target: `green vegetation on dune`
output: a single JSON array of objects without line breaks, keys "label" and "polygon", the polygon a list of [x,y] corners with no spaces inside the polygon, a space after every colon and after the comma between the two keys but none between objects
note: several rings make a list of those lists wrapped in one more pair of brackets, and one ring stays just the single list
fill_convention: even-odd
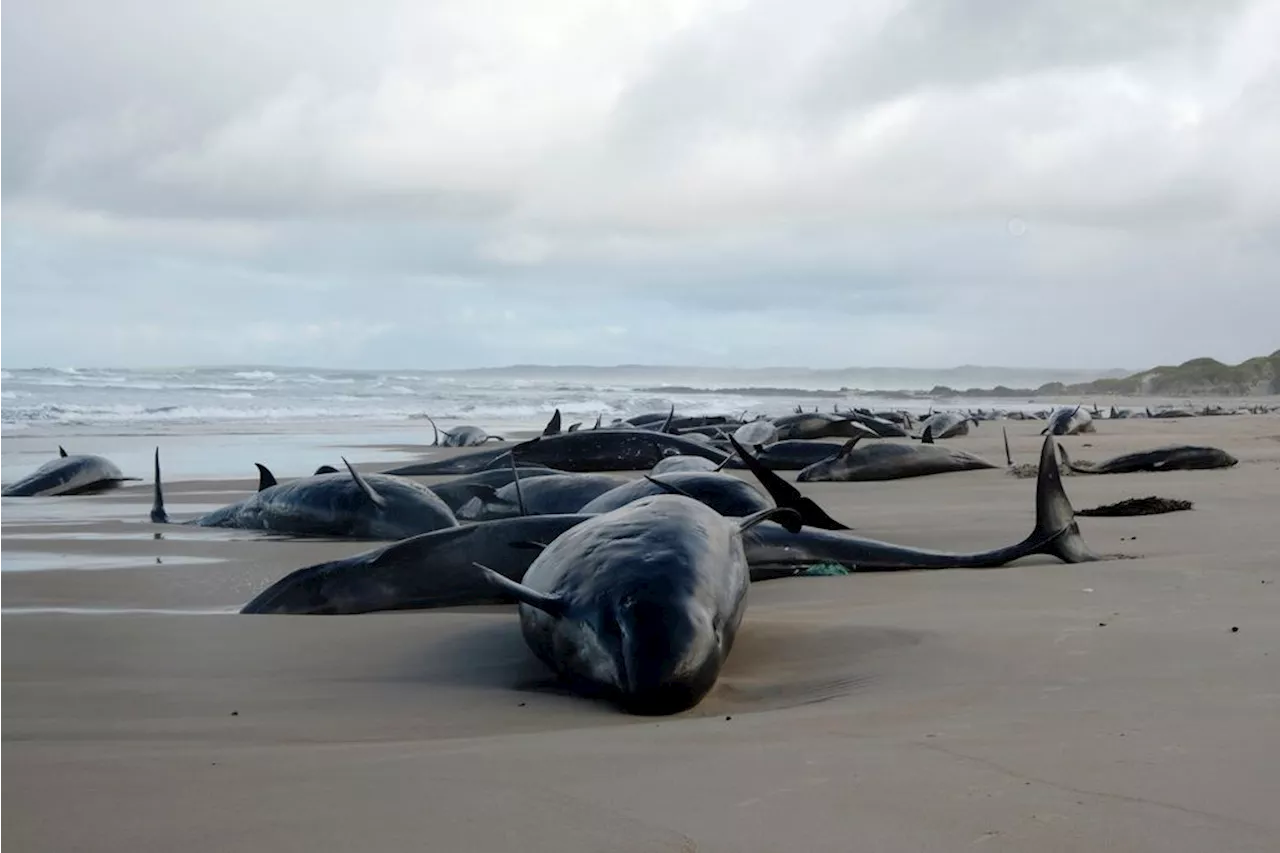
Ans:
[{"label": "green vegetation on dune", "polygon": [[1193,359],[1176,366],[1161,366],[1120,378],[1105,378],[1086,383],[1070,384],[1050,382],[1033,389],[999,386],[987,389],[973,388],[959,390],[943,386],[933,387],[929,397],[998,397],[1021,398],[1088,395],[1095,396],[1166,396],[1171,397],[1214,396],[1235,397],[1280,394],[1280,350],[1269,355],[1252,358],[1237,365],[1228,365],[1208,357]]},{"label": "green vegetation on dune", "polygon": [[[1066,393],[1123,395],[1174,396],[1212,395],[1217,396],[1240,396],[1280,394],[1280,350],[1269,355],[1252,358],[1237,365],[1228,365],[1211,358],[1196,358],[1175,366],[1160,366],[1121,379],[1105,379],[1066,387]],[[1041,389],[1037,393],[1048,393]]]}]

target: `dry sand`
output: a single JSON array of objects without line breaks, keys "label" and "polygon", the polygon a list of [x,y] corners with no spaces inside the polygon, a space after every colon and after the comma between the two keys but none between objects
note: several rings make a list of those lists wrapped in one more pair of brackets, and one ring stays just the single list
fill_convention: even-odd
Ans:
[{"label": "dry sand", "polygon": [[[226,613],[293,568],[367,549],[368,543],[282,541],[239,532],[157,527],[145,522],[148,483],[105,496],[3,502],[3,833],[14,851],[649,851],[1211,851],[1280,850],[1280,489],[1280,416],[1241,416],[1180,421],[1101,421],[1096,434],[1062,440],[1086,460],[1174,441],[1215,443],[1243,460],[1234,470],[1067,478],[1066,487],[1077,509],[1149,494],[1194,500],[1194,511],[1152,517],[1079,520],[1095,551],[1136,557],[1070,567],[1042,558],[997,570],[876,574],[774,581],[754,587],[743,628],[718,687],[699,707],[679,717],[643,720],[554,690],[522,642],[513,608],[498,607],[340,617],[243,616]],[[867,536],[927,547],[974,549],[1013,542],[1032,528],[1034,483],[995,469],[879,484],[814,484],[801,487]],[[177,519],[243,495],[253,482],[171,483],[169,513]],[[1001,462],[999,424],[985,424],[954,443]],[[1034,461],[1040,423],[1008,423],[1017,461]]]}]

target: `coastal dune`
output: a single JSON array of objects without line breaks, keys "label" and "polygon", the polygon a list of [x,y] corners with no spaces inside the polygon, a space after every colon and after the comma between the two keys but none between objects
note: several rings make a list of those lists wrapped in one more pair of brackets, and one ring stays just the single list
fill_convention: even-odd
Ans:
[{"label": "coastal dune", "polygon": [[[1280,768],[1273,747],[1280,714],[1280,533],[1280,416],[1243,416],[1161,421],[1099,421],[1096,433],[1059,439],[1077,458],[1094,459],[1173,442],[1213,444],[1241,459],[1229,470],[1067,477],[1064,484],[1076,510],[1147,494],[1192,500],[1195,510],[1152,517],[1078,519],[1086,541],[1108,560],[1075,566],[1037,557],[1000,569],[795,578],[757,584],[721,682],[697,708],[672,718],[637,718],[560,690],[524,645],[513,606],[340,616],[240,616],[235,609],[295,568],[367,550],[376,543],[296,540],[148,523],[149,481],[88,498],[6,500],[3,505],[4,840],[20,851],[260,850],[699,851],[999,850],[1274,851],[1280,843]],[[881,483],[801,484],[802,490],[865,536],[923,547],[968,551],[1015,542],[1032,529],[1034,480],[1013,478],[1003,468]],[[182,481],[176,470],[165,491],[170,515],[178,520],[249,493],[254,480]],[[1001,427],[1007,425],[1016,462],[1035,461],[1042,422],[984,423],[953,444],[1002,463]]]}]

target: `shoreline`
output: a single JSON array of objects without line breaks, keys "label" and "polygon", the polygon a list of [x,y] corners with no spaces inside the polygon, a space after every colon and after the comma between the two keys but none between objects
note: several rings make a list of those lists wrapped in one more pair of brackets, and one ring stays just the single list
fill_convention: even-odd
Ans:
[{"label": "shoreline", "polygon": [[[1076,458],[1095,459],[1174,441],[1222,446],[1242,460],[1235,469],[1070,477],[1064,487],[1077,510],[1147,493],[1195,501],[1194,510],[1152,517],[1077,519],[1086,542],[1109,561],[1068,566],[1040,557],[998,569],[870,573],[768,581],[752,586],[746,616],[720,681],[700,706],[675,717],[637,718],[556,689],[523,642],[514,606],[497,606],[336,616],[240,615],[237,608],[292,570],[378,547],[376,542],[307,540],[149,523],[150,480],[92,497],[2,499],[3,570],[5,841],[29,851],[183,849],[196,853],[284,849],[691,850],[751,853],[789,849],[803,836],[806,850],[847,852],[851,838],[876,849],[1117,849],[1163,853],[1274,850],[1280,827],[1272,802],[1280,771],[1266,744],[1280,711],[1275,687],[1280,530],[1270,519],[1280,497],[1280,417],[1099,420],[1096,433],[1060,439]],[[864,536],[938,550],[976,550],[1019,541],[1033,525],[1034,484],[1001,468],[879,483],[799,483],[799,488]],[[243,497],[257,487],[250,458],[233,477],[187,477],[177,462],[165,462],[166,505],[174,518]],[[945,442],[1001,462],[1005,427],[1017,462],[1033,461],[1041,444],[1039,421],[1007,421]],[[198,458],[208,448],[201,437],[165,436],[162,459]],[[305,472],[306,446],[273,470],[282,480]]]}]

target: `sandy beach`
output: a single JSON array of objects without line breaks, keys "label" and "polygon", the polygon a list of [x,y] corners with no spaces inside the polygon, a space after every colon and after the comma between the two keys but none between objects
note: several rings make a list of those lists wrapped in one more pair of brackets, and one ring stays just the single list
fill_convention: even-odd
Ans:
[{"label": "sandy beach", "polygon": [[[1273,851],[1280,848],[1280,525],[1280,415],[1241,416],[1097,422],[1097,433],[1061,439],[1074,457],[1091,460],[1174,442],[1218,445],[1242,460],[1230,470],[1066,477],[1066,489],[1076,510],[1147,494],[1195,501],[1195,510],[1151,517],[1079,519],[1086,541],[1109,561],[1069,566],[1039,557],[1002,569],[793,578],[755,585],[741,633],[717,688],[698,708],[673,718],[636,718],[554,689],[521,638],[514,607],[489,607],[341,617],[239,615],[236,608],[292,569],[372,548],[369,542],[291,541],[245,532],[159,526],[148,523],[149,479],[101,496],[3,501],[3,840],[21,851],[726,851]],[[967,550],[1013,543],[1032,529],[1034,483],[1002,468],[883,483],[802,484],[802,490],[865,536],[924,547]],[[169,515],[178,520],[239,498],[256,486],[250,457],[239,480],[185,463],[195,452],[175,448],[165,474]],[[1002,464],[1001,425],[1007,425],[1016,462],[1035,462],[1042,421],[985,423],[954,443]],[[38,464],[53,449],[26,438],[5,438],[5,472]],[[283,481],[338,458],[337,447],[292,456],[275,472]],[[399,435],[362,457],[368,471],[411,457]],[[133,436],[117,445],[144,460],[155,436]],[[32,443],[18,465],[9,442]]]}]

